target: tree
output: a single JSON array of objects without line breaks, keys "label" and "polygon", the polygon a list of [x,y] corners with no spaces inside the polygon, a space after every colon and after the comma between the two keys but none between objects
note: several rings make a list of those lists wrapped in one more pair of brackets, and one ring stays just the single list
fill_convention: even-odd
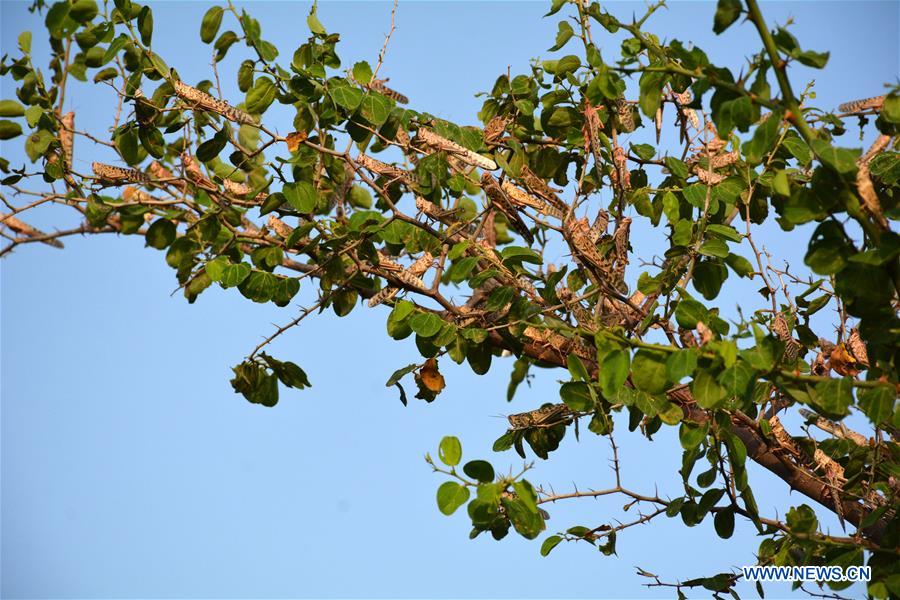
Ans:
[{"label": "tree", "polygon": [[[889,223],[896,216],[897,154],[893,151],[900,108],[897,93],[841,106],[837,115],[811,107],[811,90],[796,94],[786,72],[793,61],[822,69],[828,54],[804,50],[786,28],[768,29],[755,2],[720,1],[713,28],[721,34],[744,15],[761,35],[762,47],[739,76],[713,64],[703,51],[673,40],[665,44],[643,28],[660,3],[636,21],[621,21],[595,4],[554,2],[549,13],[561,19],[554,49],[575,52],[556,60],[536,62],[528,74],[499,76],[478,116],[484,127],[463,127],[405,107],[410,101],[378,78],[383,60],[341,72],[337,37],[309,12],[310,37],[286,62],[246,11],[215,6],[202,21],[200,34],[221,59],[241,40],[249,51],[236,76],[244,101],[225,100],[210,79],[190,85],[153,50],[153,10],[124,0],[101,9],[91,0],[42,6],[53,51],[49,84],[31,60],[29,33],[19,37],[21,57],[2,62],[2,73],[17,81],[17,98],[0,104],[2,140],[13,139],[30,129],[24,145],[32,166],[3,163],[5,254],[26,243],[61,244],[66,235],[89,233],[137,234],[165,254],[189,303],[215,282],[255,301],[288,306],[304,282],[319,285],[319,300],[274,334],[280,335],[325,308],[342,317],[361,304],[390,306],[387,331],[395,339],[414,337],[424,362],[400,369],[388,380],[408,402],[401,380],[412,374],[418,400],[434,401],[444,387],[438,361],[450,359],[483,374],[502,351],[516,356],[508,397],[534,368],[567,370],[558,401],[509,417],[509,429],[493,447],[548,459],[567,432],[609,436],[617,484],[609,489],[558,494],[530,484],[524,475],[503,476],[486,460],[463,463],[459,440],[445,437],[431,466],[448,477],[436,493],[439,509],[449,514],[466,504],[475,534],[541,536],[549,504],[569,498],[619,494],[642,508],[634,522],[571,528],[543,540],[545,555],[562,540],[587,542],[612,555],[618,531],[666,515],[692,526],[711,521],[721,537],[730,537],[736,517],[751,521],[761,534],[760,564],[871,565],[871,596],[897,595],[896,372],[898,245]],[[650,437],[662,427],[677,427],[683,449],[684,496],[670,499],[621,486],[613,434],[615,414],[628,415],[628,428]],[[303,389],[310,384],[301,367],[264,352],[271,336],[234,369],[233,388],[253,403],[274,406],[282,386]],[[808,504],[789,508],[783,518],[760,514],[748,479],[747,458],[838,517],[856,532],[846,536],[825,534]],[[111,136],[77,130],[74,114],[63,112],[66,86],[89,78],[110,86],[119,105]],[[773,222],[808,250],[802,274],[779,266],[754,243],[754,230]],[[765,305],[750,316],[729,316],[715,302],[730,276],[758,281]],[[68,207],[85,219],[76,229],[44,233],[29,225],[23,212],[46,202]],[[91,174],[77,172],[71,156],[77,135],[115,149],[125,166],[94,163]],[[651,126],[677,126],[684,142],[679,156],[628,138]],[[881,134],[865,154],[835,145],[851,118]],[[640,256],[629,242],[632,226],[654,228],[667,247],[664,257]],[[648,576],[653,584],[730,591],[739,575],[725,573],[669,584]],[[601,30],[628,32],[619,58],[607,63],[594,39]],[[292,134],[279,136],[265,118],[276,101],[295,110]],[[788,434],[780,418],[799,411],[818,436]],[[851,431],[842,421],[853,412],[866,415],[869,435]],[[545,254],[562,249],[572,257],[568,265],[545,264]],[[638,82],[634,101],[625,94],[628,80]],[[737,251],[744,241],[753,252],[749,260]]]}]

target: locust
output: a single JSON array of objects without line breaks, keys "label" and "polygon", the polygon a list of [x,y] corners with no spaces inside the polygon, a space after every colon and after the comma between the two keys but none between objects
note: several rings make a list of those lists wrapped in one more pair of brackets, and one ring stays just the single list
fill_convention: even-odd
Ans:
[{"label": "locust", "polygon": [[535,410],[509,415],[507,418],[510,424],[510,430],[519,430],[535,428],[548,428],[563,423],[568,423],[575,415],[568,406],[562,403],[560,404],[547,404]]}]

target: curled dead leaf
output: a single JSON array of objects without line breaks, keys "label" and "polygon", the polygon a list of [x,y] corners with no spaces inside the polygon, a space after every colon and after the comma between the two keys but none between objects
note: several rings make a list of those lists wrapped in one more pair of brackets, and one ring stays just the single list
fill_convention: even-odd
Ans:
[{"label": "curled dead leaf", "polygon": [[829,362],[829,367],[842,376],[856,376],[860,371],[857,360],[847,350],[844,344],[840,343],[835,346],[830,355]]},{"label": "curled dead leaf", "polygon": [[445,388],[445,382],[444,378],[439,371],[437,359],[430,357],[424,364],[415,374],[415,380],[419,388],[419,392],[415,397],[431,402]]},{"label": "curled dead leaf", "polygon": [[289,134],[285,137],[285,141],[289,151],[293,153],[297,151],[301,143],[307,139],[308,134],[305,132],[296,131]]}]

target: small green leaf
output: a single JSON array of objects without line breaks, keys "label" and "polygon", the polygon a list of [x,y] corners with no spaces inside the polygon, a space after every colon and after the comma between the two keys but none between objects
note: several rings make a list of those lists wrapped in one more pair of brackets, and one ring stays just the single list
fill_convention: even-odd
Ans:
[{"label": "small green leaf", "polygon": [[212,6],[205,14],[201,23],[200,34],[200,38],[203,43],[209,44],[216,36],[221,25],[223,14],[223,8],[219,6]]},{"label": "small green leaf", "polygon": [[98,8],[96,2],[93,0],[76,0],[69,10],[69,16],[75,21],[79,23],[85,23],[93,19],[98,13]]},{"label": "small green leaf", "polygon": [[727,245],[724,241],[717,239],[707,239],[699,248],[699,253],[708,256],[720,258],[726,258],[730,252]]},{"label": "small green leaf", "polygon": [[149,6],[142,7],[137,20],[138,28],[141,38],[142,43],[147,47],[151,44],[153,28],[153,20],[152,11]]},{"label": "small green leaf", "polygon": [[666,368],[667,378],[673,382],[679,382],[682,378],[692,376],[697,366],[697,351],[690,349],[683,349],[669,355],[666,361]]},{"label": "small green leaf", "polygon": [[314,3],[307,18],[307,25],[312,33],[318,35],[324,36],[328,33],[325,28],[319,20],[317,16],[317,9]]},{"label": "small green leaf", "polygon": [[714,520],[715,529],[720,538],[728,539],[733,535],[735,523],[734,512],[733,507],[728,506],[716,513]]},{"label": "small green leaf", "polygon": [[20,117],[25,115],[25,108],[18,102],[14,100],[0,100],[0,117]]},{"label": "small green leaf", "polygon": [[740,0],[719,0],[714,18],[714,23],[713,30],[717,35],[722,33],[736,21],[739,17],[742,9]]},{"label": "small green leaf", "polygon": [[716,380],[714,376],[705,370],[701,370],[696,373],[694,380],[691,383],[691,391],[698,404],[701,408],[708,409],[717,408],[726,396],[726,390]]},{"label": "small green leaf", "polygon": [[442,328],[444,323],[442,319],[435,314],[423,312],[416,312],[409,320],[409,324],[413,331],[423,338],[430,338],[438,334]]},{"label": "small green leaf", "polygon": [[221,284],[224,288],[234,287],[239,285],[248,278],[252,270],[249,264],[243,263],[239,263],[235,264],[229,264],[225,266],[220,280]]},{"label": "small green leaf", "polygon": [[840,174],[849,174],[856,170],[856,162],[859,156],[859,151],[836,147],[824,140],[820,139],[815,139],[811,141],[811,147],[813,151],[823,164]]},{"label": "small green leaf", "polygon": [[23,132],[21,125],[17,123],[7,120],[0,120],[0,140],[6,140],[14,138],[22,134]]},{"label": "small green leaf", "polygon": [[676,320],[681,327],[688,329],[692,329],[696,327],[697,323],[701,321],[705,323],[709,321],[709,317],[708,312],[705,306],[699,302],[691,298],[686,297],[681,300],[678,305],[675,312]]},{"label": "small green leaf", "polygon": [[385,123],[389,116],[392,106],[391,100],[378,93],[370,91],[362,99],[360,103],[360,113],[363,118],[373,125],[380,126]]},{"label": "small green leaf", "polygon": [[445,436],[441,441],[439,445],[439,458],[446,466],[456,466],[460,461],[462,454],[461,442],[454,436]]},{"label": "small green leaf", "polygon": [[640,95],[639,102],[640,108],[643,114],[651,118],[655,117],[656,112],[660,105],[662,88],[666,81],[666,75],[655,71],[646,71],[642,73],[639,81]]},{"label": "small green leaf", "polygon": [[358,88],[343,83],[339,84],[330,82],[328,92],[334,102],[339,106],[349,111],[355,111],[360,104],[364,95],[363,91]]},{"label": "small green leaf", "polygon": [[624,384],[628,375],[630,364],[630,354],[622,349],[617,349],[610,352],[604,357],[599,369],[599,382],[601,387],[601,391],[604,397],[609,400],[615,397]]},{"label": "small green leaf", "polygon": [[463,471],[466,475],[483,483],[488,483],[494,480],[495,474],[493,467],[489,462],[482,460],[474,460],[466,463],[463,467]]},{"label": "small green leaf", "polygon": [[282,191],[289,205],[299,212],[306,214],[311,214],[317,205],[318,197],[315,187],[310,182],[302,181],[284,184]]},{"label": "small green leaf", "polygon": [[783,117],[782,111],[778,110],[773,112],[769,118],[757,127],[751,140],[747,144],[745,154],[746,161],[752,165],[760,164],[765,158],[775,145],[780,130]]},{"label": "small green leaf", "polygon": [[508,246],[501,251],[501,256],[505,265],[510,266],[523,263],[542,264],[542,257],[535,251],[529,248],[514,246]]},{"label": "small green leaf", "polygon": [[750,261],[742,256],[730,252],[725,259],[726,264],[730,267],[742,278],[751,276],[755,271]]},{"label": "small green leaf", "polygon": [[664,392],[667,386],[666,363],[666,356],[660,353],[644,349],[639,349],[635,356],[632,365],[632,379],[636,388],[651,394],[659,394]]},{"label": "small green leaf", "polygon": [[707,436],[709,428],[709,423],[707,422],[701,425],[697,425],[686,422],[682,422],[679,429],[679,437],[682,447],[686,450],[692,450],[700,445]]},{"label": "small green leaf", "polygon": [[455,482],[450,481],[444,483],[438,488],[437,495],[437,503],[440,511],[447,516],[451,515],[461,506],[467,502],[470,496],[469,489]]},{"label": "small green leaf", "polygon": [[272,80],[266,77],[261,77],[254,82],[254,86],[247,93],[245,105],[247,112],[255,114],[261,114],[266,111],[275,99],[277,91],[275,85]]},{"label": "small green leaf", "polygon": [[896,397],[890,385],[879,386],[862,391],[859,395],[859,408],[869,417],[873,424],[878,425],[889,420],[893,413]]},{"label": "small green leaf", "polygon": [[900,95],[895,93],[887,96],[885,99],[882,111],[882,114],[887,121],[894,123],[900,123]]},{"label": "small green leaf", "polygon": [[590,386],[582,382],[565,382],[560,388],[560,396],[566,405],[574,411],[583,412],[594,410],[595,401],[590,392]]},{"label": "small green leaf", "polygon": [[371,67],[366,61],[356,62],[353,68],[353,78],[360,83],[367,84],[371,81],[373,74]]},{"label": "small green leaf", "polygon": [[18,38],[18,45],[21,52],[26,55],[30,54],[31,50],[32,39],[32,35],[30,31],[23,31]]},{"label": "small green leaf", "polygon": [[548,50],[551,51],[557,51],[564,47],[565,45],[574,34],[574,31],[570,24],[566,21],[561,21],[558,25],[558,31],[556,36],[555,45]]},{"label": "small green leaf", "polygon": [[215,61],[219,62],[224,59],[228,51],[233,44],[238,41],[239,38],[235,32],[229,30],[221,34],[214,44],[214,47],[216,51]]},{"label": "small green leaf", "polygon": [[174,240],[176,236],[176,226],[169,219],[161,218],[155,221],[149,226],[145,235],[146,243],[149,246],[159,250],[167,248]]},{"label": "small green leaf", "polygon": [[580,358],[574,354],[569,354],[567,358],[567,366],[570,373],[574,379],[586,382],[589,382],[591,378],[586,368]]},{"label": "small green leaf", "polygon": [[540,552],[541,556],[546,556],[562,541],[561,537],[557,535],[553,535],[544,540],[541,546]]}]

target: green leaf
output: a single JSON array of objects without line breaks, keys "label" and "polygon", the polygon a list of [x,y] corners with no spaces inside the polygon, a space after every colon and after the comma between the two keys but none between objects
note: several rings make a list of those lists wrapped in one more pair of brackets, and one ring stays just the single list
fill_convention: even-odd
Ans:
[{"label": "green leaf", "polygon": [[363,91],[356,87],[351,86],[345,83],[330,83],[328,92],[334,102],[339,106],[349,111],[355,111],[360,104],[364,95]]},{"label": "green leaf", "polygon": [[21,52],[25,55],[30,54],[31,50],[32,39],[32,35],[30,31],[23,31],[18,38],[18,45]]},{"label": "green leaf", "polygon": [[7,120],[0,120],[0,140],[6,140],[14,138],[24,133],[20,124]]},{"label": "green leaf", "polygon": [[636,388],[651,394],[661,394],[667,389],[666,358],[663,354],[645,349],[640,349],[635,355],[632,365],[632,380]]},{"label": "green leaf", "polygon": [[684,450],[692,450],[701,444],[708,434],[709,426],[708,422],[698,425],[686,422],[682,422],[679,428],[679,436],[680,442]]},{"label": "green leaf", "polygon": [[302,181],[284,184],[282,191],[289,205],[299,212],[306,214],[312,213],[317,205],[318,197],[315,187],[310,182]]},{"label": "green leaf", "polygon": [[25,115],[25,108],[18,102],[14,100],[0,100],[0,117],[20,117]]},{"label": "green leaf", "polygon": [[44,21],[50,36],[56,39],[60,39],[64,37],[69,27],[76,25],[73,19],[69,19],[70,4],[66,1],[55,2],[48,11]]},{"label": "green leaf", "polygon": [[566,405],[574,411],[585,412],[593,410],[595,403],[594,399],[591,394],[589,385],[582,382],[565,382],[560,388],[560,396]]},{"label": "green leaf", "polygon": [[125,34],[121,34],[111,42],[103,56],[102,64],[106,64],[112,60],[118,53],[121,49],[125,47],[129,40]]},{"label": "green leaf", "polygon": [[720,538],[728,539],[733,535],[735,523],[734,512],[733,507],[729,506],[716,513],[714,520],[715,529]]},{"label": "green leaf", "polygon": [[230,264],[225,267],[221,279],[222,286],[226,288],[238,286],[250,275],[252,269],[247,263],[239,263],[235,264]]},{"label": "green leaf", "polygon": [[78,23],[85,23],[93,19],[98,13],[98,8],[96,2],[93,0],[76,0],[69,10],[68,16]]},{"label": "green leaf", "polygon": [[859,393],[859,405],[861,410],[869,417],[873,424],[877,425],[889,421],[895,409],[896,396],[890,385],[885,385],[867,389]]},{"label": "green leaf", "polygon": [[851,393],[852,385],[850,378],[838,378],[819,383],[813,388],[814,392],[812,397],[817,410],[827,416],[832,417],[842,417],[848,414],[848,408],[853,402],[853,398]]},{"label": "green leaf", "polygon": [[541,556],[546,556],[562,541],[561,537],[557,535],[553,535],[545,539],[541,546],[540,551]]},{"label": "green leaf", "polygon": [[224,149],[228,142],[228,138],[225,127],[210,139],[203,142],[197,149],[196,153],[197,159],[204,163],[212,160],[218,156],[220,152]]},{"label": "green leaf", "polygon": [[675,314],[676,320],[681,327],[688,329],[694,329],[699,321],[708,323],[709,319],[708,311],[704,305],[697,301],[691,298],[685,297],[679,303],[676,309]]},{"label": "green leaf", "polygon": [[760,164],[772,149],[778,137],[783,117],[782,111],[776,109],[767,120],[757,127],[751,140],[747,144],[745,154],[746,161],[752,165]]},{"label": "green leaf", "polygon": [[216,51],[215,61],[219,62],[224,59],[228,51],[233,44],[238,41],[239,38],[235,32],[229,30],[221,34],[214,44],[214,48]]},{"label": "green leaf", "polygon": [[574,379],[586,382],[590,382],[591,378],[586,368],[580,358],[574,354],[569,354],[567,357],[567,368]]},{"label": "green leaf", "polygon": [[356,62],[353,68],[353,78],[360,83],[367,84],[371,81],[373,74],[371,67],[366,61]]},{"label": "green leaf", "polygon": [[713,375],[708,370],[699,370],[691,383],[691,388],[692,394],[701,408],[707,409],[711,409],[719,407],[726,397],[726,390],[718,383]]},{"label": "green leaf", "polygon": [[419,368],[418,364],[413,363],[395,371],[387,381],[385,385],[387,387],[394,385],[400,381],[404,376],[415,371],[415,370]]},{"label": "green leaf", "polygon": [[[631,148],[634,153],[640,158],[644,160],[649,160],[653,159],[656,154],[656,149],[653,145],[649,144],[631,144]],[[671,159],[674,161],[679,159]]]},{"label": "green leaf", "polygon": [[726,264],[730,267],[742,278],[751,276],[755,271],[750,261],[742,256],[730,252],[725,259]]},{"label": "green leaf", "polygon": [[392,107],[392,101],[378,93],[370,91],[362,98],[360,105],[360,115],[370,123],[376,126],[380,126],[385,123],[390,115]]},{"label": "green leaf", "polygon": [[288,387],[296,389],[304,389],[312,386],[305,372],[299,366],[292,362],[288,361],[280,361],[262,352],[262,356],[282,384]]},{"label": "green leaf", "polygon": [[888,121],[894,123],[900,123],[900,95],[896,94],[890,94],[885,99],[882,111],[883,117]]},{"label": "green leaf", "polygon": [[662,89],[666,81],[666,75],[658,72],[645,71],[641,76],[639,82],[640,94],[639,103],[642,113],[651,118],[655,118],[656,112],[660,105]]},{"label": "green leaf", "polygon": [[700,183],[688,186],[683,189],[683,194],[688,203],[695,207],[702,210],[705,206],[709,192],[709,188],[704,184],[698,184]]},{"label": "green leaf", "polygon": [[158,54],[151,52],[147,52],[146,55],[149,59],[151,64],[160,76],[167,78],[171,77],[170,69],[162,58]]},{"label": "green leaf", "polygon": [[556,36],[555,45],[548,50],[551,51],[557,51],[564,47],[565,45],[574,34],[574,31],[570,24],[566,21],[561,21],[558,25],[558,31]]},{"label": "green leaf", "polygon": [[835,147],[825,140],[819,139],[815,139],[811,141],[811,147],[813,151],[823,164],[840,174],[848,174],[856,171],[856,162],[859,156],[859,151]]},{"label": "green leaf", "polygon": [[433,313],[417,312],[409,320],[409,324],[413,331],[423,338],[431,338],[439,333],[444,323],[442,319]]},{"label": "green leaf", "polygon": [[741,242],[742,238],[735,228],[728,225],[718,224],[709,224],[705,227],[707,232],[716,236],[722,238],[735,242]]},{"label": "green leaf", "polygon": [[446,466],[456,466],[460,461],[462,454],[461,444],[458,438],[451,436],[445,436],[441,441],[439,445],[439,458]]},{"label": "green leaf", "polygon": [[48,130],[40,130],[31,134],[28,138],[25,145],[26,153],[31,161],[35,162],[39,157],[43,155],[49,146],[54,141],[54,137]]},{"label": "green leaf", "polygon": [[94,75],[93,82],[97,83],[114,79],[118,76],[118,70],[114,67],[109,67],[99,71]]},{"label": "green leaf", "polygon": [[669,355],[666,361],[666,368],[667,378],[671,381],[676,383],[685,377],[690,377],[694,372],[697,366],[697,351],[690,349],[683,349]]},{"label": "green leaf", "polygon": [[510,266],[527,262],[527,263],[542,265],[542,256],[530,248],[514,246],[508,246],[501,251],[501,256],[504,264]]},{"label": "green leaf", "polygon": [[242,295],[251,300],[258,303],[263,303],[268,302],[273,299],[277,291],[278,282],[280,278],[274,274],[263,271],[256,270],[252,270],[250,274],[238,287]]},{"label": "green leaf", "polygon": [[483,483],[488,483],[494,480],[495,474],[493,467],[489,462],[482,460],[474,460],[466,463],[463,467],[463,471],[466,475]]},{"label": "green leaf", "polygon": [[451,515],[461,506],[467,502],[470,496],[469,489],[455,482],[450,481],[444,483],[438,488],[437,495],[437,503],[440,511],[447,516]]},{"label": "green leaf", "polygon": [[277,90],[272,80],[266,77],[260,77],[254,84],[253,88],[248,91],[246,98],[245,107],[248,113],[261,114],[267,110],[274,100],[276,96]]},{"label": "green leaf", "polygon": [[615,398],[618,392],[624,384],[628,375],[630,364],[630,354],[622,349],[617,349],[610,352],[604,357],[600,366],[599,375],[599,382],[601,387],[601,391],[604,397],[609,400]]},{"label": "green leaf", "polygon": [[698,250],[700,254],[720,258],[726,258],[729,254],[729,250],[727,245],[724,241],[717,239],[709,239],[702,243]]},{"label": "green leaf", "polygon": [[741,13],[741,4],[740,0],[719,0],[714,18],[714,23],[713,30],[717,35],[722,33],[738,19]]},{"label": "green leaf", "polygon": [[152,12],[149,6],[144,6],[140,11],[137,22],[138,26],[138,30],[140,34],[142,43],[147,47],[151,44],[153,28],[153,19]]},{"label": "green leaf", "polygon": [[307,18],[307,25],[312,33],[317,35],[324,36],[328,34],[325,28],[319,20],[317,16],[317,8],[314,3]]},{"label": "green leaf", "polygon": [[165,249],[173,242],[176,236],[176,226],[169,219],[161,218],[155,221],[149,226],[145,235],[146,243],[149,246],[159,250]]},{"label": "green leaf", "polygon": [[687,166],[684,162],[677,158],[669,156],[665,160],[666,166],[671,174],[682,179],[687,178],[689,173]]},{"label": "green leaf", "polygon": [[223,14],[223,8],[219,6],[212,6],[205,14],[201,23],[200,34],[200,38],[202,42],[207,44],[211,43],[218,33],[221,25]]}]

